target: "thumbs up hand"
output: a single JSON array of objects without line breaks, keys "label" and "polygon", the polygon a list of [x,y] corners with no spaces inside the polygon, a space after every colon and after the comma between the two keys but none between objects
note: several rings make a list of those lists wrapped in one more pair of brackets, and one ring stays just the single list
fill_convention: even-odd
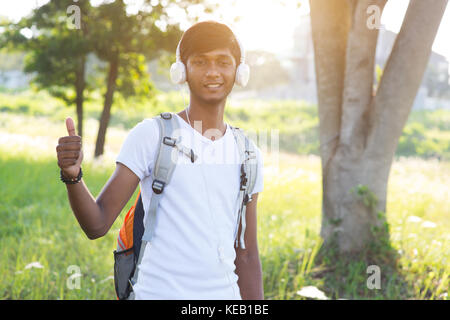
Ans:
[{"label": "thumbs up hand", "polygon": [[66,120],[66,124],[67,130],[69,135],[59,138],[56,148],[58,162],[58,166],[62,169],[63,176],[69,179],[77,177],[80,171],[81,163],[83,159],[83,155],[81,137],[76,134],[75,130],[75,126],[72,118],[68,117]]}]

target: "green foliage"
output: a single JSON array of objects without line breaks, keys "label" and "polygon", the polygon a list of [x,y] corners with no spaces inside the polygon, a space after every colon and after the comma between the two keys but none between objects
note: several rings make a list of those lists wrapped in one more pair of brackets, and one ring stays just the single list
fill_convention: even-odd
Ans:
[{"label": "green foliage", "polygon": [[377,63],[376,68],[376,83],[380,83],[381,78],[383,74],[383,70]]},{"label": "green foliage", "polygon": [[[250,100],[237,104],[229,103],[225,110],[225,119],[231,123],[241,128],[254,130],[260,128],[266,130],[272,129],[274,134],[278,134],[280,149],[288,152],[302,154],[318,154],[319,150],[318,133],[318,119],[315,106],[306,103],[301,101],[271,101]],[[271,132],[268,132],[268,141],[270,141],[270,136]]]},{"label": "green foliage", "polygon": [[367,186],[360,184],[350,190],[350,192],[354,194],[362,201],[364,205],[375,218],[373,222],[370,226],[371,239],[368,246],[363,250],[362,255],[368,257],[381,255],[385,257],[391,255],[391,247],[389,239],[389,225],[387,221],[385,212],[377,210],[378,199],[374,192]]},{"label": "green foliage", "polygon": [[123,76],[117,80],[117,89],[125,99],[132,96],[143,97],[147,97],[152,96],[155,92],[154,86],[150,80],[150,76],[147,71],[147,67],[145,61],[145,57],[141,54],[130,53],[122,55],[122,60],[127,61],[124,63],[120,63],[119,73]]},{"label": "green foliage", "polygon": [[[17,24],[7,23],[5,32],[1,36],[2,40],[13,50],[19,50],[26,53],[23,70],[28,73],[34,74],[33,85],[37,90],[44,89],[54,96],[64,101],[68,105],[75,104],[77,88],[83,90],[93,88],[84,81],[84,71],[87,54],[90,50],[91,40],[88,35],[86,26],[91,9],[90,2],[86,0],[79,1],[77,5],[81,11],[82,26],[81,30],[72,30],[67,27],[66,8],[74,2],[68,0],[52,1],[35,9],[31,15],[23,18]],[[36,30],[30,38],[25,37],[22,32],[25,29]]]},{"label": "green foliage", "polygon": [[360,184],[350,190],[350,192],[356,194],[363,202],[365,206],[371,210],[375,210],[378,200],[375,194],[370,190],[368,186]]},{"label": "green foliage", "polygon": [[[399,140],[397,151],[397,155],[412,156],[414,155],[426,158],[434,157],[448,159],[450,155],[450,131],[448,123],[441,120],[433,119],[433,117],[428,118],[426,114],[423,123],[417,122],[408,123],[405,127],[402,135]],[[445,114],[442,109],[435,113],[441,114]],[[427,123],[430,127],[426,128]],[[443,132],[440,130],[446,130]]]}]

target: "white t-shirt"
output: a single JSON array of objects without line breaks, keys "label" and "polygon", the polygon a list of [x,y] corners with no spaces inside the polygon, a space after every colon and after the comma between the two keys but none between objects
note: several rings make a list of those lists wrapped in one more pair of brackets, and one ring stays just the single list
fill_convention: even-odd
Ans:
[{"label": "white t-shirt", "polygon": [[[213,141],[199,133],[178,115],[173,113],[180,125],[181,143],[194,151],[198,158],[194,163],[180,151],[178,161],[169,184],[165,186],[157,211],[154,234],[151,244],[147,245],[141,263],[138,280],[134,287],[135,299],[193,299],[226,300],[241,299],[234,262],[236,255],[234,245],[234,233],[237,222],[240,170],[239,152],[232,130],[228,124],[225,134],[220,138]],[[159,132],[157,120],[153,118],[143,120],[130,131],[116,160],[129,168],[139,177],[142,199],[145,213],[144,220],[145,225],[152,189],[152,173],[159,140]],[[258,171],[253,194],[263,191],[263,161],[260,149],[255,145],[257,151]]]}]

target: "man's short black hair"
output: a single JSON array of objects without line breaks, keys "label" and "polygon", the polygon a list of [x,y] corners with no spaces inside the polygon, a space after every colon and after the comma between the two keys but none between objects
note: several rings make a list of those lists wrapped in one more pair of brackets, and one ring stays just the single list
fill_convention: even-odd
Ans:
[{"label": "man's short black hair", "polygon": [[186,66],[188,57],[193,54],[199,54],[218,49],[225,48],[229,48],[236,61],[236,66],[238,66],[240,62],[241,54],[239,45],[231,29],[224,24],[211,20],[199,22],[193,25],[183,34],[180,45],[180,54],[181,60]]}]

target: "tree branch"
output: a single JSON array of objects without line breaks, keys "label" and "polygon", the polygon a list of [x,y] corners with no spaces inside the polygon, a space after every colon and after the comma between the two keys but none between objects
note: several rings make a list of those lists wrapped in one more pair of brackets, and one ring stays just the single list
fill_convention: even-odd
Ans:
[{"label": "tree branch", "polygon": [[366,132],[368,120],[367,116],[371,104],[374,73],[375,56],[378,34],[378,28],[370,29],[367,23],[369,17],[366,10],[372,5],[376,5],[380,10],[380,15],[385,5],[387,0],[361,0],[356,2],[351,0],[353,18],[351,27],[349,31],[346,54],[346,63],[342,110],[340,137],[340,147],[345,155],[350,155],[353,157],[357,157],[361,156],[364,150],[365,141],[367,136]]},{"label": "tree branch", "polygon": [[312,37],[314,46],[315,67],[318,97],[319,120],[322,166],[324,172],[326,172],[328,165],[336,150],[337,143],[339,139],[341,111],[342,97],[342,91],[344,83],[345,59],[345,55],[350,16],[347,2],[339,0],[310,0]]},{"label": "tree branch", "polygon": [[411,0],[409,5],[400,31],[397,37],[383,73],[374,103],[374,111],[370,120],[370,128],[365,156],[372,159],[387,160],[392,160],[402,131],[411,109],[429,59],[431,48],[448,1],[444,0]]}]

